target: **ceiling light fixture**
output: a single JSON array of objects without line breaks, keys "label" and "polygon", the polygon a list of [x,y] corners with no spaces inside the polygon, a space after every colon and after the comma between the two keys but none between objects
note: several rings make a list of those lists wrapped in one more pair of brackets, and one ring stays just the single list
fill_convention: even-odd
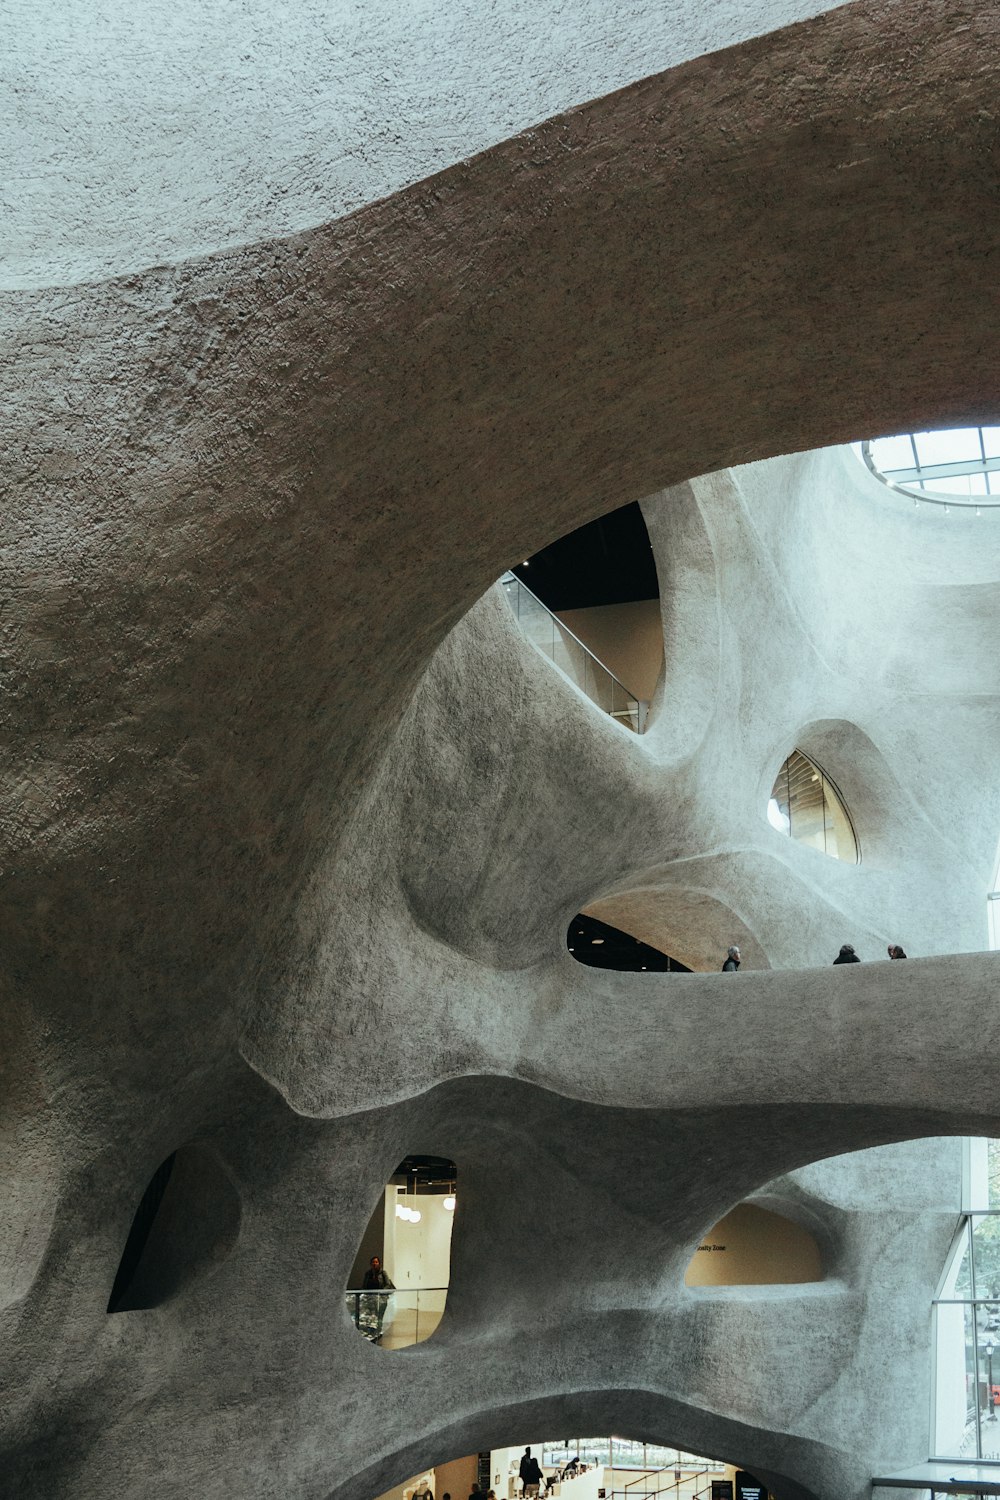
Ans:
[{"label": "ceiling light fixture", "polygon": [[455,1212],[457,1200],[455,1194],[448,1194],[443,1200],[442,1207],[449,1212]]}]

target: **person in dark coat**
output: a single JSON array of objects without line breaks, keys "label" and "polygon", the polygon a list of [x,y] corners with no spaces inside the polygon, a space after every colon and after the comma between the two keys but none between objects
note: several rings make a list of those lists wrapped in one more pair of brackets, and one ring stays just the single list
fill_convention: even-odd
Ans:
[{"label": "person in dark coat", "polygon": [[897,944],[893,944],[888,946],[888,955],[890,960],[906,959],[907,955],[901,946]]},{"label": "person in dark coat", "polygon": [[[389,1299],[387,1295],[362,1297],[362,1309],[365,1315],[365,1322],[374,1329],[370,1337],[373,1342],[379,1342],[382,1336],[382,1325]],[[363,1285],[366,1291],[385,1290],[394,1290],[394,1285],[382,1266],[379,1256],[373,1256],[364,1277]]]},{"label": "person in dark coat", "polygon": [[727,957],[722,966],[722,972],[738,972],[741,960],[740,950],[738,946],[730,946],[727,953]]},{"label": "person in dark coat", "polygon": [[841,946],[838,957],[833,961],[834,965],[860,962],[854,948],[851,944],[845,944]]},{"label": "person in dark coat", "polygon": [[519,1474],[523,1487],[523,1495],[527,1497],[532,1496],[537,1497],[542,1477],[541,1470],[537,1460],[532,1454],[529,1446],[520,1460]]}]

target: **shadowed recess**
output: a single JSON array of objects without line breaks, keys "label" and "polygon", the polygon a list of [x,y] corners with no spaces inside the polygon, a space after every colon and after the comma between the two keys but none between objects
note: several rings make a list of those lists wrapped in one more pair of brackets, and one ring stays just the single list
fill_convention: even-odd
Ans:
[{"label": "shadowed recess", "polygon": [[215,1268],[231,1251],[238,1235],[241,1215],[239,1196],[226,1172],[210,1149],[198,1143],[189,1143],[165,1159],[154,1173],[136,1210],[111,1291],[107,1311],[112,1313],[155,1308],[171,1299],[197,1277]]}]

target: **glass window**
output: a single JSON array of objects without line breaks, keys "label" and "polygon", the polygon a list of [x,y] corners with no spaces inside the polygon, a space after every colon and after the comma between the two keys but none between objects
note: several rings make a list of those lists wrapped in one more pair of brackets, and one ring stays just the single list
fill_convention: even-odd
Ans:
[{"label": "glass window", "polygon": [[777,775],[767,807],[767,818],[772,827],[799,842],[805,843],[830,857],[853,863],[858,863],[859,855],[853,827],[841,797],[827,776],[800,751],[795,750],[784,762]]},{"label": "glass window", "polygon": [[936,1311],[936,1361],[935,1452],[942,1457],[975,1459],[978,1455],[978,1432],[975,1377],[976,1367],[973,1311],[971,1304],[941,1304]]},{"label": "glass window", "polygon": [[873,440],[870,445],[872,457],[882,473],[913,467],[916,463],[915,453],[910,435],[905,435]]},{"label": "glass window", "polygon": [[973,1271],[976,1298],[990,1297],[1000,1300],[1000,1216],[992,1215],[974,1216],[972,1223],[973,1255]]},{"label": "glass window", "polygon": [[1000,501],[1000,427],[975,427],[904,434],[865,441],[860,444],[861,457],[875,475],[891,486],[902,489],[918,498],[924,497],[945,503],[952,497],[974,504],[982,498],[996,496]]},{"label": "glass window", "polygon": [[963,1215],[935,1304],[935,1386],[934,1451],[939,1458],[1000,1461],[1000,1140],[977,1138],[967,1142],[966,1196],[970,1212]]},{"label": "glass window", "polygon": [[913,435],[919,463],[923,467],[977,459],[981,457],[979,434],[978,428],[918,433]]}]

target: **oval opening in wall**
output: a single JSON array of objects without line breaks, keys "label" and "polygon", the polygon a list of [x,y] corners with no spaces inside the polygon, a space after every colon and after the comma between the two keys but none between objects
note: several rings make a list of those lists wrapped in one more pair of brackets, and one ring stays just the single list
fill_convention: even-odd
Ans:
[{"label": "oval opening in wall", "polygon": [[451,1238],[458,1202],[456,1163],[446,1158],[413,1154],[401,1161],[390,1179],[369,1222],[355,1258],[346,1293],[348,1313],[359,1333],[368,1341],[387,1349],[400,1349],[426,1340],[435,1332],[444,1313],[450,1277]]}]

